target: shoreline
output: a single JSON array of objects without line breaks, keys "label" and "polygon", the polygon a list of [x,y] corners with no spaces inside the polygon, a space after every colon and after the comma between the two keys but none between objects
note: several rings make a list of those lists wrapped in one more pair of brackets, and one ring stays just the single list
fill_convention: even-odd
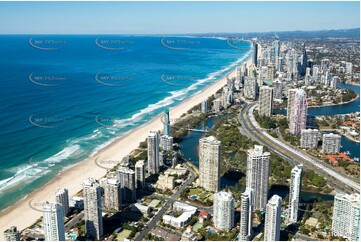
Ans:
[{"label": "shoreline", "polygon": [[[89,157],[79,162],[73,166],[61,172],[40,188],[28,194],[22,199],[1,211],[0,212],[0,227],[3,232],[12,226],[17,226],[18,230],[21,231],[30,226],[42,216],[42,212],[31,209],[29,203],[41,203],[46,201],[55,202],[55,192],[61,188],[68,188],[70,198],[82,190],[82,182],[89,177],[93,177],[99,179],[105,175],[108,170],[98,166],[95,161],[96,159],[117,161],[119,162],[126,156],[138,147],[140,142],[144,141],[147,137],[149,132],[155,130],[161,130],[163,127],[160,114],[144,124],[137,127],[125,135],[116,139],[110,144]],[[199,92],[191,96],[176,106],[170,109],[170,116],[174,119],[180,118],[182,114],[209,97],[214,94],[220,89],[227,84],[227,76],[236,76],[236,67],[212,84]],[[246,63],[249,65],[252,61],[252,54],[239,65]],[[117,164],[113,163],[106,167],[112,168]]]},{"label": "shoreline", "polygon": [[359,98],[359,97],[358,93],[357,96],[353,99],[349,101],[336,104],[319,105],[313,106],[309,106],[309,108],[320,108],[324,107],[335,106],[347,104],[355,101]]}]

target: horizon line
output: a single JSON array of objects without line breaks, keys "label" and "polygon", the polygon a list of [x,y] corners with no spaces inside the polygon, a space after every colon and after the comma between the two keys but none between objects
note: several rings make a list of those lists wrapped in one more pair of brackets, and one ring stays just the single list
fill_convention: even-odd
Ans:
[{"label": "horizon line", "polygon": [[360,27],[356,27],[352,28],[330,29],[308,30],[286,30],[274,31],[272,30],[268,31],[246,32],[205,32],[183,33],[154,33],[150,34],[142,33],[0,33],[0,35],[100,35],[98,34],[105,35],[140,35],[151,36],[172,35],[197,35],[204,34],[202,35],[209,34],[251,34],[272,33],[301,32],[313,32],[334,31],[355,30],[359,29],[360,31]]}]

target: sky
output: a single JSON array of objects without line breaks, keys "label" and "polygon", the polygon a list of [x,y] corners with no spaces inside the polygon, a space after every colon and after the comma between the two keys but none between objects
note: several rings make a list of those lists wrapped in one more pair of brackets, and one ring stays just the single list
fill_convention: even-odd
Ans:
[{"label": "sky", "polygon": [[360,5],[359,1],[349,2],[286,2],[280,2],[0,2],[0,34],[176,34],[222,32],[236,33],[304,30],[322,30],[356,28],[360,28]]}]

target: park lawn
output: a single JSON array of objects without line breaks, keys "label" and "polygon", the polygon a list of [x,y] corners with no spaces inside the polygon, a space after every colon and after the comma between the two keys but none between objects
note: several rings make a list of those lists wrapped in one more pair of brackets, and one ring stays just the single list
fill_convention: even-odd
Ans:
[{"label": "park lawn", "polygon": [[117,238],[116,240],[118,241],[122,241],[130,235],[132,231],[126,229],[122,231],[123,232],[118,233]]},{"label": "park lawn", "polygon": [[199,193],[199,198],[203,200],[207,197],[208,194],[202,193],[200,195]]},{"label": "park lawn", "polygon": [[199,196],[202,191],[200,189],[196,188],[191,188],[189,192],[189,196],[198,195]]}]

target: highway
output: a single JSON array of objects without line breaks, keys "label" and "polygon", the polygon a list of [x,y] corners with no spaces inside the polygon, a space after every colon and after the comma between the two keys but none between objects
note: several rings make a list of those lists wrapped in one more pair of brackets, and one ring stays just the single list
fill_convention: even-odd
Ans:
[{"label": "highway", "polygon": [[302,152],[275,138],[270,135],[260,127],[254,118],[253,111],[256,105],[254,104],[243,106],[239,118],[239,120],[242,125],[243,133],[246,133],[249,138],[258,142],[263,145],[268,147],[269,150],[275,153],[291,163],[293,165],[301,163],[313,168],[313,170],[319,173],[326,175],[341,184],[355,192],[360,192],[360,185],[349,177],[333,169],[326,164]]},{"label": "highway", "polygon": [[148,223],[144,228],[138,235],[134,240],[136,241],[140,241],[144,239],[145,235],[152,229],[156,226],[157,222],[159,221],[170,206],[177,198],[186,187],[194,181],[195,177],[195,175],[191,169],[189,167],[190,172],[190,176],[178,189],[168,200],[166,203],[157,213]]}]

